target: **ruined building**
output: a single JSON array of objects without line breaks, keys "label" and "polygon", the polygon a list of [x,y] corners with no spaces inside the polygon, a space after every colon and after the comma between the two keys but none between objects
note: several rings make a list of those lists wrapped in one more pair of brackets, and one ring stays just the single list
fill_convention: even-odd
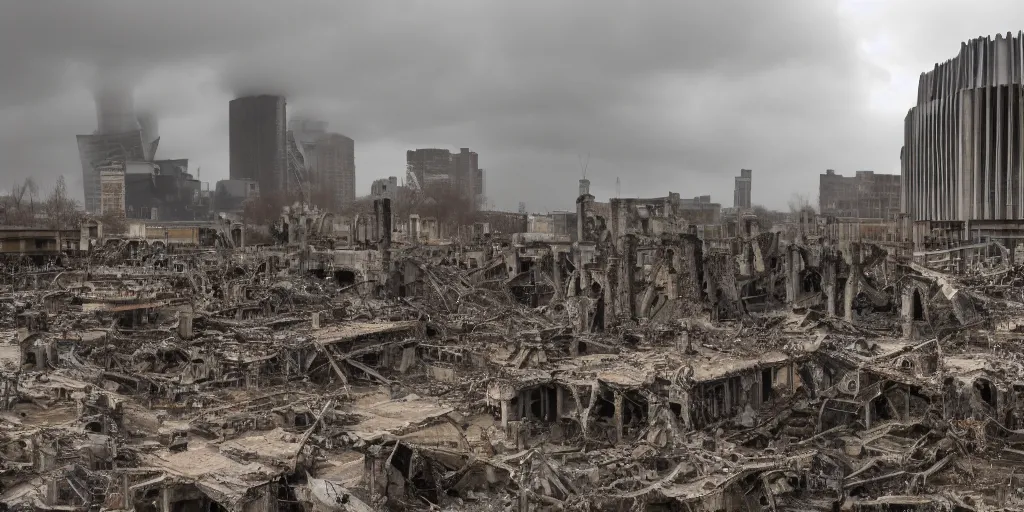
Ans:
[{"label": "ruined building", "polygon": [[462,147],[459,153],[453,154],[447,149],[428,148],[407,151],[407,184],[416,190],[438,190],[445,189],[452,190],[467,201],[473,210],[482,209],[484,198],[484,170],[480,169],[478,163],[478,154]]},{"label": "ruined building", "polygon": [[377,179],[371,185],[371,189],[370,193],[372,197],[378,198],[383,197],[387,197],[394,201],[400,186],[397,177],[391,176],[392,177]]},{"label": "ruined building", "polygon": [[819,214],[827,216],[861,218],[892,219],[900,213],[900,175],[877,174],[871,171],[857,171],[853,177],[845,177],[830,169],[820,175],[819,186]]},{"label": "ruined building", "polygon": [[249,179],[257,181],[262,192],[279,191],[288,190],[289,183],[287,153],[286,101],[283,96],[261,95],[237,98],[229,102],[229,175],[232,180]]},{"label": "ruined building", "polygon": [[439,185],[450,186],[454,180],[454,172],[451,153],[448,149],[428,148],[407,151],[407,182],[416,189],[422,190]]},{"label": "ruined building", "polygon": [[336,133],[328,132],[326,122],[303,119],[294,119],[289,122],[289,130],[296,143],[305,167],[311,174],[309,178],[312,187],[320,202],[329,209],[340,210],[352,204],[356,197],[354,142],[352,138]]},{"label": "ruined building", "polygon": [[740,210],[746,210],[752,208],[751,196],[752,186],[752,170],[748,169],[741,169],[740,176],[735,178],[734,201],[733,208]]},{"label": "ruined building", "polygon": [[[702,235],[681,195],[597,201],[582,181],[574,212],[532,233],[527,213],[481,212],[447,237],[435,217],[397,216],[388,197],[374,197],[372,211],[343,216],[299,202],[282,208],[271,242],[248,245],[244,226],[225,217],[209,222],[133,223],[126,235],[105,236],[102,224],[91,219],[79,230],[0,229],[0,509],[14,511],[262,512],[427,511],[975,512],[1024,509],[1024,353],[1024,264],[999,240],[972,243],[951,229],[941,250],[908,239],[909,223],[890,221],[893,238],[835,218],[817,219],[808,211],[786,232],[766,231],[752,211],[741,211],[715,236]],[[574,237],[555,232],[572,220]]]},{"label": "ruined building", "polygon": [[148,162],[127,162],[124,175],[125,201],[125,216],[130,219],[172,221],[206,220],[210,216],[212,207],[202,193],[202,184],[189,172],[188,159],[173,159]]},{"label": "ruined building", "polygon": [[84,208],[88,212],[101,214],[101,168],[109,169],[113,166],[124,166],[127,161],[134,160],[139,161],[152,159],[159,142],[155,118],[150,115],[142,116],[141,122],[135,111],[132,91],[120,83],[112,82],[101,85],[96,94],[97,129],[93,134],[76,136],[83,175]]},{"label": "ruined building", "polygon": [[477,210],[481,208],[481,202],[483,198],[483,185],[482,181],[483,172],[479,167],[477,153],[469,150],[469,148],[461,148],[459,153],[453,155],[454,178],[455,186],[461,195],[469,200],[472,209]]},{"label": "ruined building", "polygon": [[1024,108],[1022,104],[1024,69],[1021,65],[1023,40],[1021,33],[975,39],[963,44],[958,55],[920,76],[917,103],[906,116],[904,146],[902,150],[902,211],[918,221],[955,221],[1011,219],[1024,219],[1024,178],[1022,170]]}]

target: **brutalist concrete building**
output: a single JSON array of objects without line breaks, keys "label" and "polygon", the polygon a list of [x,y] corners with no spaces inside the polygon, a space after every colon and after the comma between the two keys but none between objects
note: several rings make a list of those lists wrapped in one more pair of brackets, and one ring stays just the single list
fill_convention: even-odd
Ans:
[{"label": "brutalist concrete building", "polygon": [[1022,135],[1024,128],[1022,109],[1024,54],[1021,34],[1009,34],[975,39],[963,44],[956,57],[921,75],[916,106],[910,109],[905,121],[905,142],[902,152],[901,210],[915,220],[962,221],[1024,218],[1024,180],[1022,176]]}]

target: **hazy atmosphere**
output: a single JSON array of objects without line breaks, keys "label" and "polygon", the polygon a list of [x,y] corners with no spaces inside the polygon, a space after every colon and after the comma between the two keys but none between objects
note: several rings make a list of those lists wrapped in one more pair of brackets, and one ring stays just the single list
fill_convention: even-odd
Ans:
[{"label": "hazy atmosphere", "polygon": [[357,192],[365,196],[374,178],[405,175],[405,150],[422,147],[474,148],[487,175],[488,207],[513,210],[521,200],[534,212],[570,207],[579,173],[578,154],[590,154],[589,176],[596,197],[612,196],[619,176],[623,196],[659,196],[670,190],[690,196],[707,193],[724,205],[732,204],[732,179],[741,167],[754,169],[753,202],[782,209],[793,192],[816,197],[817,175],[829,167],[846,174],[862,169],[898,174],[904,115],[913,104],[918,74],[957,54],[962,40],[1019,29],[1024,23],[1024,4],[1010,0],[963,3],[950,1],[809,0],[685,2],[535,1],[267,1],[243,0],[161,2],[104,0],[59,3],[3,0],[0,7],[0,189],[31,175],[46,189],[63,173],[72,192],[80,197],[82,176],[74,135],[94,131],[96,120],[92,89],[102,72],[134,82],[137,107],[158,115],[163,158],[186,157],[208,183],[228,177],[228,100],[240,93],[286,93],[290,116],[311,112],[356,141]]}]

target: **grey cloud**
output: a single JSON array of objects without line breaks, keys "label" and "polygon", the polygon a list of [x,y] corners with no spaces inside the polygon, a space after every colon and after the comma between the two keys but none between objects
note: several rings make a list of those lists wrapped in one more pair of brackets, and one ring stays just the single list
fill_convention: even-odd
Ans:
[{"label": "grey cloud", "polygon": [[[139,103],[161,115],[162,147],[218,168],[226,164],[226,100],[235,92],[287,92],[290,112],[316,113],[356,140],[360,188],[365,194],[370,178],[400,172],[399,168],[373,169],[360,162],[401,161],[405,149],[446,141],[451,147],[472,146],[488,171],[489,193],[500,207],[513,207],[520,199],[539,208],[569,207],[579,172],[576,153],[592,154],[591,176],[599,190],[613,191],[615,176],[623,178],[623,193],[656,194],[671,189],[687,194],[711,192],[726,205],[731,204],[731,178],[742,166],[756,169],[755,200],[782,207],[791,190],[810,191],[823,168],[888,170],[899,161],[882,139],[899,138],[900,119],[882,126],[866,109],[866,88],[879,79],[856,52],[856,37],[839,17],[836,2],[823,0],[681,2],[655,0],[635,3],[588,0],[505,2],[480,0],[416,2],[394,0],[258,2],[253,0],[142,2],[108,0],[68,3],[65,9],[48,9],[35,2],[11,2],[0,18],[0,63],[17,71],[0,75],[0,123],[0,169],[5,176],[21,173],[26,157],[9,155],[52,144],[52,126],[3,120],[12,105],[32,105],[30,118],[61,119],[52,99],[79,97],[91,84],[88,73],[68,70],[94,68],[115,69],[139,80]],[[5,135],[16,129],[45,135],[47,141],[13,147]],[[73,131],[88,123],[80,112],[71,118],[61,141],[74,151]],[[382,140],[393,146],[394,156],[360,155],[360,145],[379,147]],[[77,159],[46,157],[51,168],[77,168]]]}]

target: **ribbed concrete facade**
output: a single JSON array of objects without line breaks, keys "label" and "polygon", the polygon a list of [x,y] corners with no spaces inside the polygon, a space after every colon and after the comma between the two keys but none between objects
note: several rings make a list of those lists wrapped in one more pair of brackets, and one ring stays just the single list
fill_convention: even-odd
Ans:
[{"label": "ribbed concrete facade", "polygon": [[959,55],[922,75],[919,84],[917,106],[911,109],[905,120],[905,143],[902,153],[902,180],[901,203],[903,212],[919,220],[1024,219],[1024,180],[1022,176],[1022,160],[1024,125],[1022,83],[1024,79],[1024,39],[1021,32],[993,38],[980,38],[962,44]]}]

